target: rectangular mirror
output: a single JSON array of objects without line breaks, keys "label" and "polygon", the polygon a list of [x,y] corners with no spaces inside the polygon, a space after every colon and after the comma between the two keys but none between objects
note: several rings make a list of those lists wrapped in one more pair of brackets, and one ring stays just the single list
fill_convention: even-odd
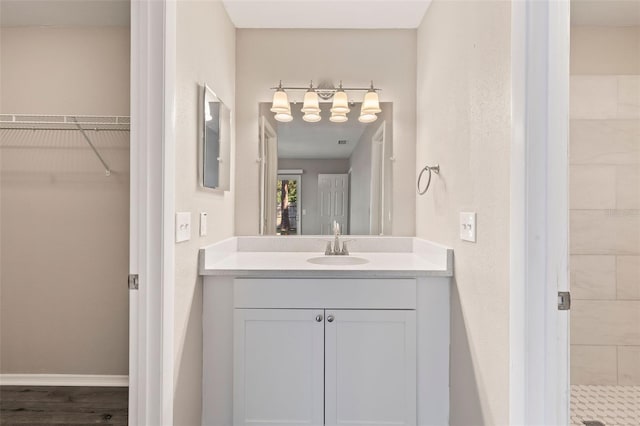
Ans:
[{"label": "rectangular mirror", "polygon": [[386,102],[380,104],[382,111],[375,122],[365,124],[358,121],[361,103],[351,103],[347,122],[337,123],[329,121],[331,102],[320,103],[322,120],[314,123],[303,121],[300,103],[290,105],[293,119],[289,122],[277,122],[270,111],[271,103],[259,103],[260,127],[260,198],[261,214],[260,233],[264,235],[329,235],[333,233],[333,221],[339,222],[343,234],[360,235],[391,235],[392,201],[391,169],[393,152],[392,133],[392,103]]},{"label": "rectangular mirror", "polygon": [[200,146],[201,157],[200,166],[200,185],[204,188],[225,191],[230,190],[230,144],[231,114],[229,109],[206,84],[201,87],[201,109],[200,113],[202,134]]}]

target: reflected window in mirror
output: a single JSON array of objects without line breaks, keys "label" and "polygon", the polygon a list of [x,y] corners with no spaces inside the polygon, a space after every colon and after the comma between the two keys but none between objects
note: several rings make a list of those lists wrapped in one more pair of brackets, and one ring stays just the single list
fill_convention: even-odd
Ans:
[{"label": "reflected window in mirror", "polygon": [[322,120],[313,124],[302,119],[301,103],[291,103],[292,121],[284,123],[276,121],[270,111],[271,103],[259,103],[260,127],[260,181],[261,223],[262,235],[329,235],[333,233],[333,221],[339,223],[343,234],[360,235],[392,235],[391,222],[393,210],[392,183],[393,146],[392,103],[381,103],[382,111],[373,123],[359,123],[360,103],[352,103],[346,123],[329,122],[331,103],[320,103]]}]

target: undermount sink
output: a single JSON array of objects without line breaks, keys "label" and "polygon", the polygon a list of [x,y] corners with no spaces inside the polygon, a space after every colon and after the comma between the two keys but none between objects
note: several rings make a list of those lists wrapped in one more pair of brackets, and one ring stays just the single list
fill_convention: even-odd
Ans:
[{"label": "undermount sink", "polygon": [[324,265],[357,265],[369,263],[369,260],[362,258],[353,256],[333,255],[327,255],[323,256],[315,257],[307,259],[307,262],[315,264]]}]

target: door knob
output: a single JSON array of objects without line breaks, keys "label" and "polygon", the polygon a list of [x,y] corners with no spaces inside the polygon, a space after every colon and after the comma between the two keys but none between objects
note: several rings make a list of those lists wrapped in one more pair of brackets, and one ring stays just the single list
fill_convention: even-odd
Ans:
[{"label": "door knob", "polygon": [[315,319],[316,319],[317,322],[322,322],[323,318],[323,316],[321,315],[317,315]]},{"label": "door knob", "polygon": [[328,317],[327,315],[327,321],[331,323],[332,322],[334,321],[334,317],[333,315],[329,315]]}]

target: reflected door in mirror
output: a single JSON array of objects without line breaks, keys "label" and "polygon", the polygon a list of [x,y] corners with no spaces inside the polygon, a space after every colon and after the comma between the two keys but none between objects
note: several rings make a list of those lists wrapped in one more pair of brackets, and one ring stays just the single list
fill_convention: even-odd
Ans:
[{"label": "reflected door in mirror", "polygon": [[349,234],[348,224],[349,190],[349,174],[318,174],[318,194],[319,198],[318,205],[320,213],[320,230],[322,235],[329,235],[333,234],[334,221],[338,223],[343,234]]}]

